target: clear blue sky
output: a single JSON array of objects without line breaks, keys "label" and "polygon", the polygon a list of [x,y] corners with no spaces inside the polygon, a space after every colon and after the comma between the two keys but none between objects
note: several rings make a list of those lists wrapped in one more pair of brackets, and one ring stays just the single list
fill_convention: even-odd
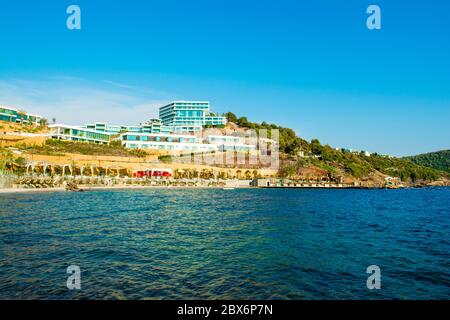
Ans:
[{"label": "clear blue sky", "polygon": [[[317,138],[333,146],[363,149],[396,155],[406,155],[450,148],[450,2],[445,0],[412,1],[346,0],[284,1],[206,0],[173,1],[133,0],[122,1],[86,0],[57,1],[0,0],[0,104],[13,104],[61,122],[74,124],[87,121],[138,122],[155,115],[158,104],[175,99],[198,99],[211,101],[214,111],[231,111],[255,121],[269,121],[293,128],[305,139]],[[82,31],[69,31],[66,27],[66,7],[71,4],[80,5],[82,12]],[[366,27],[366,9],[369,4],[378,4],[382,11],[382,31],[369,31]]]}]

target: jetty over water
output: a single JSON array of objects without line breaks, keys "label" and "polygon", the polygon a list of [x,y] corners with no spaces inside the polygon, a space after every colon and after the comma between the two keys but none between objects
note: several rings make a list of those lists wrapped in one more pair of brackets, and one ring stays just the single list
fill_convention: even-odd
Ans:
[{"label": "jetty over water", "polygon": [[301,180],[295,180],[276,178],[270,178],[266,179],[253,179],[251,183],[251,187],[264,188],[361,188],[365,187],[354,183],[353,184],[339,183],[334,182],[330,181],[323,181]]}]

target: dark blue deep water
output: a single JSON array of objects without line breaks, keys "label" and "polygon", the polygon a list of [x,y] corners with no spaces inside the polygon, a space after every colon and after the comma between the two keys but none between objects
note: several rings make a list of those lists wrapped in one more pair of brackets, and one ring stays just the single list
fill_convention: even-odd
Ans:
[{"label": "dark blue deep water", "polygon": [[[100,191],[76,193],[0,194],[0,299],[7,299],[254,299],[450,299],[450,188],[445,188],[397,190],[292,190],[240,189],[233,190],[155,189],[124,191]],[[371,291],[366,288],[366,267],[376,264],[381,268],[381,290]],[[77,265],[81,268],[82,290],[70,292],[66,286],[68,265]]]}]

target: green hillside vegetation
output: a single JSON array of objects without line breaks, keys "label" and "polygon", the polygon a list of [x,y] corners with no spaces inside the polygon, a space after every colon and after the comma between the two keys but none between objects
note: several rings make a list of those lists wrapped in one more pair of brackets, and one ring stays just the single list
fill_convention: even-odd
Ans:
[{"label": "green hillside vegetation", "polygon": [[18,165],[23,165],[26,163],[26,159],[20,156],[15,155],[12,151],[7,148],[1,147],[0,148],[0,173],[1,173],[6,169],[7,169],[9,163],[14,163]]},{"label": "green hillside vegetation", "polygon": [[367,177],[368,175],[377,171],[393,177],[398,177],[405,182],[409,181],[414,182],[418,180],[435,180],[449,175],[442,171],[431,168],[418,165],[408,160],[375,154],[368,156],[361,154],[348,153],[336,150],[327,145],[323,146],[317,140],[313,140],[310,144],[313,156],[318,157],[297,158],[295,163],[284,166],[280,169],[280,175],[287,177],[294,174],[302,167],[314,166],[322,169],[333,175],[341,173],[347,174],[356,178],[360,178]]},{"label": "green hillside vegetation", "polygon": [[448,172],[450,173],[450,150],[444,150],[440,151],[434,152],[407,157],[404,158],[411,161],[416,164],[436,169]]},{"label": "green hillside vegetation", "polygon": [[259,123],[255,123],[248,121],[247,117],[242,117],[238,118],[235,114],[231,112],[226,112],[225,116],[229,122],[232,122],[238,125],[239,127],[253,129],[258,132],[259,129],[267,129],[268,138],[270,138],[270,129],[279,129],[279,138],[280,152],[288,154],[293,155],[301,151],[310,151],[309,143],[305,140],[297,136],[294,130],[273,124],[266,123],[266,122]]},{"label": "green hillside vegetation", "polygon": [[[297,136],[293,130],[289,128],[285,128],[274,124],[269,124],[265,122],[257,123],[250,122],[246,117],[238,117],[231,112],[225,114],[228,121],[235,123],[240,127],[253,129],[257,131],[260,129],[278,129],[280,137],[280,152],[283,153],[288,161],[283,161],[279,173],[281,177],[289,177],[294,175],[298,172],[300,168],[311,167],[319,168],[326,171],[331,175],[335,175],[346,174],[356,178],[363,178],[377,171],[389,176],[401,178],[402,181],[433,180],[450,176],[445,172],[418,164],[406,159],[396,158],[378,154],[374,154],[367,156],[362,153],[353,153],[337,150],[328,145],[322,145],[319,140],[314,139],[309,142]],[[300,156],[298,152],[303,152],[304,156]]]},{"label": "green hillside vegetation", "polygon": [[58,140],[48,139],[43,146],[36,145],[32,146],[18,146],[21,150],[31,154],[50,155],[48,156],[57,155],[63,155],[66,153],[70,153],[88,155],[111,156],[134,157],[144,157],[147,155],[144,150],[128,149],[122,146],[120,142],[118,141],[111,142],[110,145],[77,142]]}]

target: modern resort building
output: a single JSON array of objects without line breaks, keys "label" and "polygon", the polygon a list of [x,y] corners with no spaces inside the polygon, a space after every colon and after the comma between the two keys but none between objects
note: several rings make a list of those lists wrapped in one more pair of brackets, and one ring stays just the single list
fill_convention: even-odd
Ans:
[{"label": "modern resort building", "polygon": [[5,121],[16,123],[31,124],[40,125],[43,118],[42,116],[29,113],[20,110],[12,107],[2,106],[0,106],[0,120]]},{"label": "modern resort building", "polygon": [[85,124],[82,128],[94,130],[100,132],[105,132],[113,134],[118,134],[126,132],[145,133],[173,133],[173,127],[163,125],[159,119],[152,119],[147,122],[137,126],[121,125],[112,125],[102,122],[96,122],[92,124]]},{"label": "modern resort building", "polygon": [[49,137],[53,139],[76,141],[93,143],[102,144],[109,144],[111,139],[111,134],[106,132],[102,132],[90,129],[75,126],[71,126],[59,124],[49,125],[50,132]]},{"label": "modern resort building", "polygon": [[127,132],[121,135],[121,140],[123,145],[128,148],[135,149],[153,149],[163,151],[199,152],[208,152],[217,151],[218,149],[217,145],[202,143],[201,139],[198,138],[193,135],[186,135],[164,134],[162,133],[158,134],[136,133]]},{"label": "modern resort building", "polygon": [[[246,142],[244,138],[235,136],[209,135],[202,137],[204,126],[223,127],[227,122],[225,117],[217,115],[211,112],[209,102],[195,101],[176,101],[159,108],[160,119],[153,119],[135,126],[125,125],[112,125],[105,122],[98,122],[77,126],[58,124],[49,125],[50,132],[48,136],[53,139],[67,140],[101,144],[108,144],[114,140],[119,140],[125,148],[165,151],[190,152],[197,152],[233,151],[248,152],[255,151],[257,146]],[[25,123],[29,121],[38,123],[42,117],[20,112],[16,109],[0,107],[2,120]]]},{"label": "modern resort building", "polygon": [[174,128],[173,133],[190,132],[200,132],[204,126],[224,126],[227,122],[225,117],[217,115],[211,112],[209,102],[205,101],[176,101],[160,108],[159,112],[159,116],[163,124]]},{"label": "modern resort building", "polygon": [[252,144],[246,144],[244,137],[217,135],[209,135],[205,138],[208,144],[216,145],[219,151],[235,151],[250,152],[256,150],[256,146]]}]

